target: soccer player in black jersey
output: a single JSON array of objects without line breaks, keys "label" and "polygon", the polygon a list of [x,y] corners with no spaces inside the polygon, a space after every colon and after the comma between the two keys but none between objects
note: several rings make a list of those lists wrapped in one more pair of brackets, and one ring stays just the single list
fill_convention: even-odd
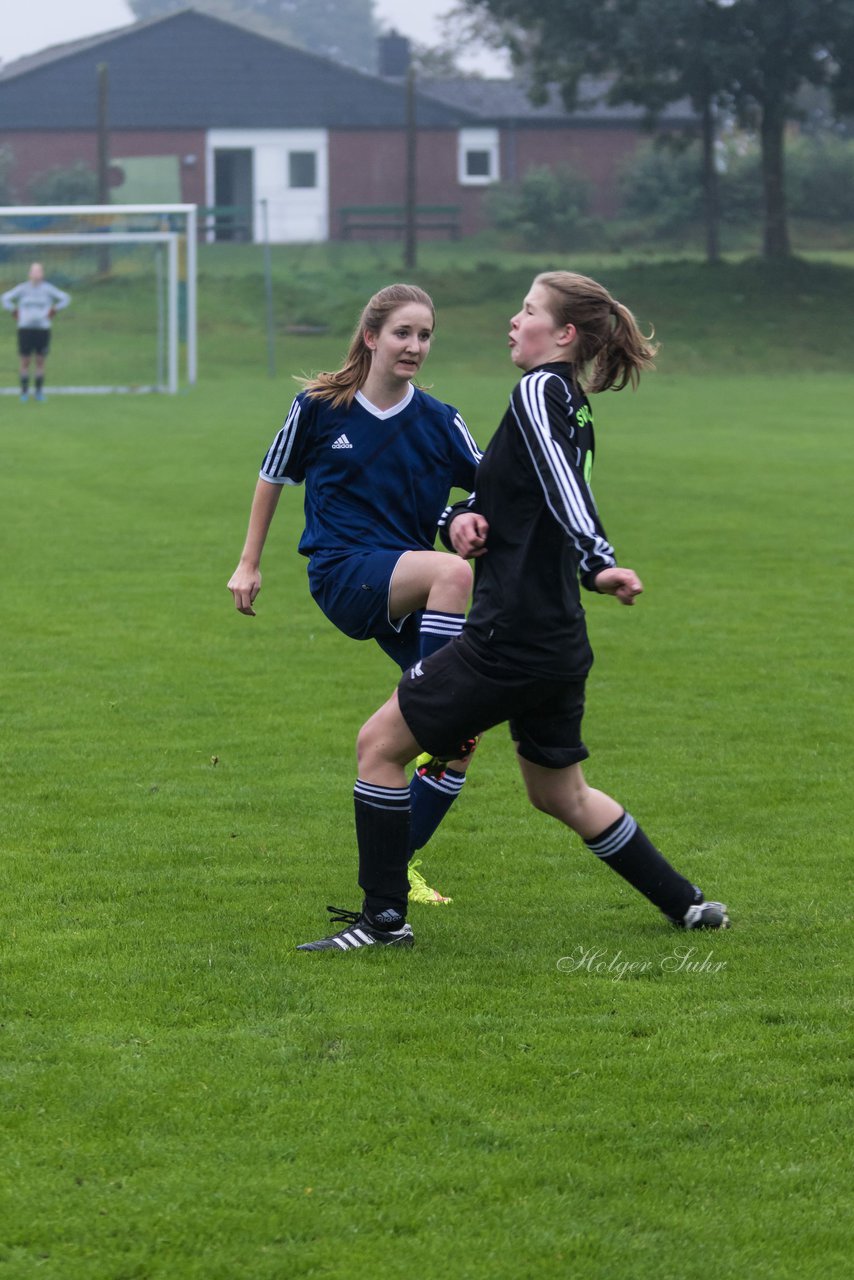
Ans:
[{"label": "soccer player in black jersey", "polygon": [[641,332],[631,312],[595,281],[568,271],[538,275],[510,326],[510,358],[524,373],[478,470],[475,495],[445,512],[443,538],[461,557],[476,559],[474,602],[460,636],[404,673],[395,695],[363,726],[358,742],[359,776],[354,789],[362,912],[332,911],[341,931],[299,949],[343,951],[376,945],[412,946],[413,934],[406,920],[409,795],[403,766],[424,750],[441,760],[457,756],[462,743],[507,720],[530,801],[577,833],[590,850],[660,909],[672,924],[688,929],[728,927],[727,910],[675,870],[616,799],[587,785],[580,763],[589,755],[580,735],[586,678],[592,662],[579,586],[631,606],[644,587],[634,570],[619,566],[601,524],[589,484],[594,455],[593,419],[587,394],[637,385],[642,370],[652,367],[655,348]]},{"label": "soccer player in black jersey", "polygon": [[[248,532],[239,563],[228,585],[238,611],[251,617],[261,585],[260,559],[284,487],[304,485],[305,528],[298,549],[307,558],[310,593],[337,629],[357,640],[373,639],[404,671],[461,632],[472,583],[471,569],[461,558],[434,549],[438,524],[453,487],[471,491],[481,455],[459,412],[413,384],[429,353],[436,315],[429,295],[416,286],[398,282],[379,291],[368,302],[355,329],[343,368],[307,378],[265,457],[253,499]],[[468,760],[458,760],[438,776],[414,774],[411,783],[411,853],[423,849],[458,796],[465,780]],[[410,901],[444,905],[451,900],[429,886],[413,861],[410,867]]]}]

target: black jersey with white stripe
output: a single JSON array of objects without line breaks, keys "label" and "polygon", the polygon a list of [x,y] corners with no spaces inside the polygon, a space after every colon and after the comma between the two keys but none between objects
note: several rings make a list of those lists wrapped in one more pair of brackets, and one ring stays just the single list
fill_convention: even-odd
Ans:
[{"label": "black jersey with white stripe", "polygon": [[508,410],[487,449],[477,473],[475,495],[446,512],[446,522],[456,511],[474,510],[486,517],[489,528],[485,554],[476,559],[474,602],[463,631],[479,656],[556,679],[583,676],[593,664],[578,581],[591,588],[596,574],[617,562],[601,524],[589,483],[595,450],[591,406],[575,381],[571,365],[552,362],[528,372],[513,391]]}]

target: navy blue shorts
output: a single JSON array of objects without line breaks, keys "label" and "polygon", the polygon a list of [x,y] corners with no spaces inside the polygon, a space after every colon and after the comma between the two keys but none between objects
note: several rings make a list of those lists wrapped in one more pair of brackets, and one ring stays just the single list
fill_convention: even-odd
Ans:
[{"label": "navy blue shorts", "polygon": [[489,663],[474,652],[463,636],[449,643],[405,672],[398,686],[398,705],[410,731],[423,750],[444,759],[456,759],[462,742],[506,721],[521,757],[545,768],[561,769],[588,758],[589,753],[581,738],[586,677],[567,680],[538,677],[498,662]]},{"label": "navy blue shorts", "polygon": [[416,663],[420,651],[419,630],[422,611],[413,612],[402,619],[391,620],[389,616],[389,589],[394,570],[404,551],[378,549],[345,554],[316,554],[310,558],[308,571],[310,591],[315,602],[334,625],[347,636],[359,640],[374,639],[387,654],[404,670]]}]

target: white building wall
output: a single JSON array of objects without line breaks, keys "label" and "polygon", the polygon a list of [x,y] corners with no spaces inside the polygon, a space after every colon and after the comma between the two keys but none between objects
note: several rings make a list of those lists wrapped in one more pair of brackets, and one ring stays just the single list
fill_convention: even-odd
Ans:
[{"label": "white building wall", "polygon": [[[321,242],[328,239],[328,133],[323,129],[275,130],[215,130],[208,131],[206,147],[207,204],[214,205],[214,152],[221,150],[235,149],[252,151],[253,161],[254,240],[261,241],[264,237],[264,200],[266,204],[269,239],[273,243],[303,242]],[[305,182],[307,176],[313,178],[314,186],[293,185],[294,181]]]}]

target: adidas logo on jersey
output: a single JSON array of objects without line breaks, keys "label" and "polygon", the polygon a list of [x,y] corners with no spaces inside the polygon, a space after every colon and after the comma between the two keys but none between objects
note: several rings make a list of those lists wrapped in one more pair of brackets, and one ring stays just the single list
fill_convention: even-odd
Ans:
[{"label": "adidas logo on jersey", "polygon": [[342,433],[333,443],[331,447],[334,449],[352,449],[353,447],[346,434]]}]

